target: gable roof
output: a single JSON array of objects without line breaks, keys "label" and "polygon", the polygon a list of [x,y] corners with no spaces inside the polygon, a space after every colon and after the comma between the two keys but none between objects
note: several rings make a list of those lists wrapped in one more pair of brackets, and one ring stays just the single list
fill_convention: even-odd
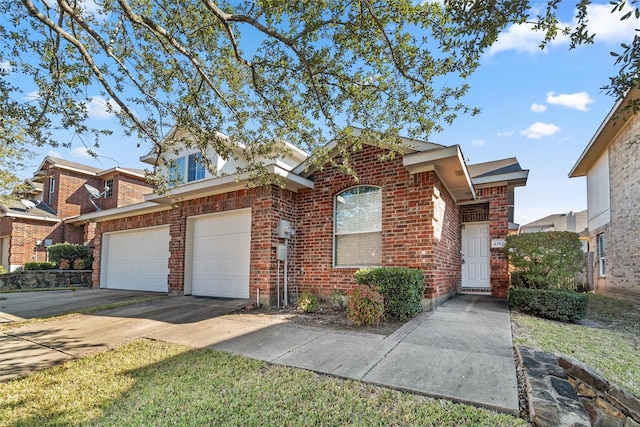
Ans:
[{"label": "gable roof", "polygon": [[474,185],[480,185],[501,182],[506,182],[510,185],[517,186],[522,186],[526,185],[529,170],[522,169],[519,163],[515,157],[468,165],[467,166]]},{"label": "gable roof", "polygon": [[589,171],[607,148],[609,144],[625,126],[627,120],[633,116],[633,111],[625,111],[625,107],[630,100],[640,98],[640,89],[634,88],[623,97],[616,102],[580,156],[578,160],[569,173],[569,177],[575,177],[586,176]]},{"label": "gable roof", "polygon": [[86,175],[99,177],[118,172],[139,177],[145,177],[145,171],[140,169],[130,168],[125,168],[118,166],[107,169],[102,169],[75,162],[47,155],[34,175],[39,176],[47,176],[47,169],[46,165],[48,164],[49,166],[81,173]]}]

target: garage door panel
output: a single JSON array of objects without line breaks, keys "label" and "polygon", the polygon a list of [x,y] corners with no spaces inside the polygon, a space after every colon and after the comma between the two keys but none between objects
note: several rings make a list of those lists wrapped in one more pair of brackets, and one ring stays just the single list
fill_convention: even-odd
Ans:
[{"label": "garage door panel", "polygon": [[167,292],[168,288],[167,284],[169,249],[169,227],[159,227],[161,228],[141,229],[125,232],[107,233],[102,237],[108,241],[103,246],[102,287],[117,289],[142,290],[148,291]]},{"label": "garage door panel", "polygon": [[191,279],[193,295],[236,298],[249,298],[250,240],[251,216],[250,209],[241,211],[230,212],[193,219],[192,257],[193,263]]}]

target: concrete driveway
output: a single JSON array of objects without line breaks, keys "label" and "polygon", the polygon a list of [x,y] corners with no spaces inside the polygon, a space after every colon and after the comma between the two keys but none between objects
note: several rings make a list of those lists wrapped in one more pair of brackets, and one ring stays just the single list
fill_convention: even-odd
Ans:
[{"label": "concrete driveway", "polygon": [[[171,332],[179,335],[192,336],[197,335],[198,325],[205,321],[231,312],[248,304],[248,300],[217,299],[190,297],[171,297],[130,305],[86,315],[82,315],[0,331],[0,381],[4,381],[69,360],[114,347],[133,339]],[[2,293],[0,297],[8,299],[0,301],[0,317],[5,323],[27,318],[44,317],[88,307],[101,305],[111,302],[123,301],[157,294],[142,292],[107,290],[84,290],[80,291],[59,291],[24,293]],[[240,327],[237,333],[243,333]],[[210,329],[204,333],[212,333]]]},{"label": "concrete driveway", "polygon": [[16,321],[35,318],[43,318],[76,311],[87,308],[152,296],[167,295],[162,293],[135,291],[79,288],[75,290],[0,293],[0,324]]}]

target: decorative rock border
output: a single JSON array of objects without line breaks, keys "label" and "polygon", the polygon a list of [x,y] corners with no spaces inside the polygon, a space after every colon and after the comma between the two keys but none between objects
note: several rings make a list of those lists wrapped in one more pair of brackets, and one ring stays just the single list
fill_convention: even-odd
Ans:
[{"label": "decorative rock border", "polygon": [[92,283],[92,270],[40,270],[38,271],[24,271],[7,273],[0,275],[0,291],[24,289],[61,288],[70,287],[91,287]]},{"label": "decorative rock border", "polygon": [[529,403],[530,420],[538,427],[565,426],[577,427],[583,426],[640,427],[640,399],[611,383],[598,372],[572,357],[564,355],[555,355],[526,347],[516,347],[517,354],[523,366]]}]

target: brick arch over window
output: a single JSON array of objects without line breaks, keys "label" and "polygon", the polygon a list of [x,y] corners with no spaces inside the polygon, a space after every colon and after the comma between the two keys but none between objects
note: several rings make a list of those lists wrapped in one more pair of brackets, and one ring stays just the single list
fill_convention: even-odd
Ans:
[{"label": "brick arch over window", "polygon": [[339,267],[350,267],[379,266],[382,262],[382,189],[376,186],[368,185],[359,185],[342,191],[335,196],[334,203],[334,266]]}]

